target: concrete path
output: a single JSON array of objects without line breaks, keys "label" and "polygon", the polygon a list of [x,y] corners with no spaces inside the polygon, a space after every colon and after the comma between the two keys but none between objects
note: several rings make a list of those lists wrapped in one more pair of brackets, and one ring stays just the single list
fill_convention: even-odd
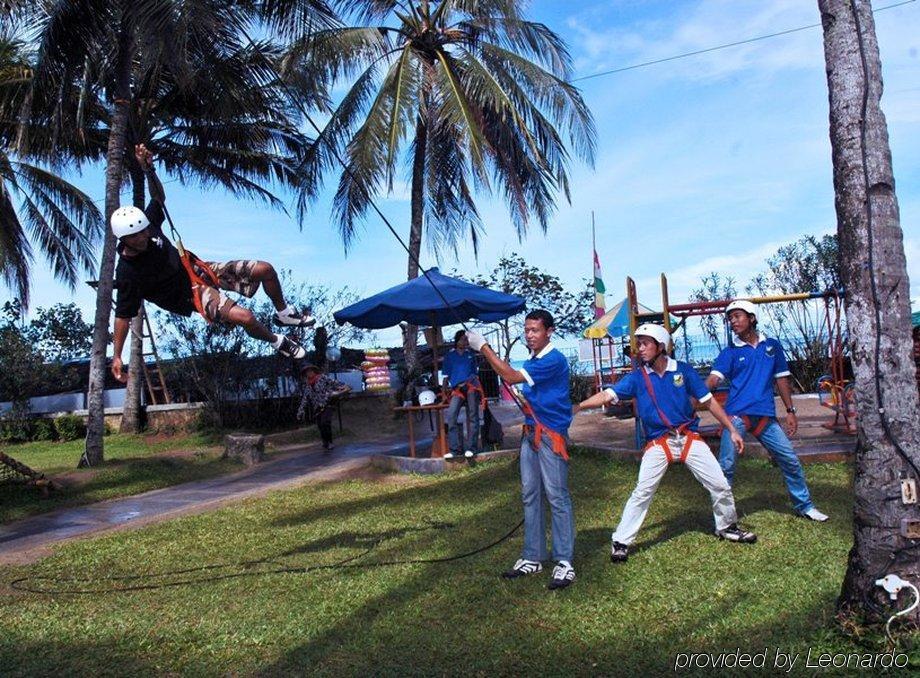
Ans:
[{"label": "concrete path", "polygon": [[[373,455],[399,455],[407,453],[407,443],[389,439],[378,443],[359,442],[337,445],[331,454],[323,454],[316,445],[279,447],[282,456],[237,473],[160,489],[141,494],[35,516],[0,527],[0,564],[17,561],[25,552],[43,548],[60,541],[85,536],[92,533],[127,526],[134,527],[163,520],[176,515],[204,511],[224,503],[298,484],[313,479],[333,479],[368,464]],[[418,444],[432,443],[421,439]]]}]

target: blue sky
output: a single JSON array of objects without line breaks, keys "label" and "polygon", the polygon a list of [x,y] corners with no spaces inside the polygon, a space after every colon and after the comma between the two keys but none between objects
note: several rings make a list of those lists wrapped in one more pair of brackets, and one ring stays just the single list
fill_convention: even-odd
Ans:
[{"label": "blue sky", "polygon": [[[702,276],[715,269],[744,283],[764,267],[764,259],[780,246],[806,234],[822,235],[835,229],[826,83],[821,29],[815,28],[763,41],[579,82],[598,127],[596,167],[572,166],[572,203],[562,203],[545,236],[536,229],[520,244],[501,201],[483,196],[479,204],[486,229],[477,263],[469,246],[438,261],[426,251],[422,264],[473,273],[490,271],[500,255],[518,251],[534,266],[559,276],[574,288],[591,275],[591,211],[595,212],[598,248],[608,292],[608,306],[621,299],[627,274],[638,282],[640,301],[659,307],[658,274],[668,273],[672,302],[683,301]],[[166,185],[168,202],[187,246],[209,259],[260,258],[294,271],[295,280],[353,288],[366,295],[405,280],[406,254],[375,216],[368,217],[365,230],[346,255],[330,219],[329,198],[316,203],[301,230],[286,215],[212,191],[174,183]],[[535,0],[530,15],[563,35],[573,55],[577,77],[820,22],[816,0],[614,0],[572,3]],[[920,2],[875,13],[885,85],[882,107],[887,117],[913,297],[920,304]],[[33,307],[74,300],[91,320],[95,301],[88,286],[72,292],[53,280],[41,261],[35,266]],[[379,203],[396,227],[408,232],[409,205],[405,185]],[[88,171],[74,181],[93,197],[104,195],[100,172]],[[398,333],[385,331],[377,334],[382,344],[398,344]],[[893,2],[875,2],[876,9]]]}]

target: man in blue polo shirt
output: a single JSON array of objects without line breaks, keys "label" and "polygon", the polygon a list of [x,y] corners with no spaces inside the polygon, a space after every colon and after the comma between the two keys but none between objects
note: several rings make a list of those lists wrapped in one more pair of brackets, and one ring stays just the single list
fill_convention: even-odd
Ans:
[{"label": "man in blue polo shirt", "polygon": [[646,433],[646,444],[640,466],[637,484],[626,504],[619,524],[612,535],[611,562],[627,561],[629,547],[635,540],[659,484],[671,463],[685,463],[692,474],[710,493],[715,523],[715,532],[718,538],[740,543],[754,543],[757,536],[739,527],[731,488],[712,452],[696,431],[699,423],[691,398],[697,399],[724,426],[733,444],[743,448],[742,439],[694,369],[688,364],[674,360],[668,354],[671,337],[666,328],[648,322],[635,329],[635,336],[641,365],[612,386],[578,404],[575,411],[603,406],[625,396],[635,398],[639,417]]},{"label": "man in blue polo shirt", "polygon": [[575,533],[573,510],[568,485],[569,458],[566,447],[568,431],[572,418],[572,406],[569,393],[569,368],[567,359],[549,343],[554,330],[553,316],[542,308],[528,313],[525,319],[524,336],[532,355],[518,371],[497,356],[482,336],[474,332],[467,332],[470,347],[481,353],[505,384],[523,384],[525,425],[521,440],[520,465],[524,511],[524,544],[521,556],[503,576],[512,579],[540,572],[547,553],[543,503],[544,493],[551,508],[552,558],[556,562],[548,588],[553,589],[565,588],[575,580],[575,572],[572,565]]},{"label": "man in blue polo shirt", "polygon": [[[817,509],[812,502],[801,464],[786,433],[776,420],[773,386],[774,380],[787,412],[786,423],[789,435],[794,435],[797,430],[796,410],[792,401],[788,367],[781,344],[757,331],[756,306],[748,300],[735,300],[725,308],[728,321],[735,336],[731,345],[722,350],[713,364],[706,385],[713,390],[725,377],[731,381],[725,408],[737,430],[752,433],[768,451],[779,466],[796,512],[812,521],[823,522],[829,518]],[[733,481],[737,454],[723,432],[720,451],[720,464],[729,482]]]},{"label": "man in blue polo shirt", "polygon": [[[470,350],[465,330],[458,330],[455,335],[455,348],[445,354],[441,369],[444,374],[444,390],[450,389],[451,394],[447,414],[449,451],[444,455],[444,459],[450,460],[462,454],[468,459],[472,459],[480,450],[479,434],[480,424],[480,404],[483,393],[477,374],[476,355]],[[465,406],[467,419],[470,423],[470,439],[464,447],[463,434],[463,427],[458,424],[460,410]]]}]

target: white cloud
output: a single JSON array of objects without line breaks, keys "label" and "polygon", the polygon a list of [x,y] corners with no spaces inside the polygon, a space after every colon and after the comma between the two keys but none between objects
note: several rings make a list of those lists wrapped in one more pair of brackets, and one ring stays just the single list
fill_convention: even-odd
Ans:
[{"label": "white cloud", "polygon": [[[672,6],[667,17],[640,20],[627,26],[610,26],[609,19],[598,23],[598,16],[606,13],[596,7],[569,18],[568,25],[578,36],[579,47],[586,53],[576,60],[579,76],[670,57],[812,24],[819,23],[817,5],[796,0],[774,0],[770,2],[738,2],[734,0],[706,0],[698,3]],[[809,66],[822,57],[820,27],[775,38],[732,47],[669,62],[657,69],[652,77],[698,80],[721,80],[742,71],[756,69],[768,73]]]}]

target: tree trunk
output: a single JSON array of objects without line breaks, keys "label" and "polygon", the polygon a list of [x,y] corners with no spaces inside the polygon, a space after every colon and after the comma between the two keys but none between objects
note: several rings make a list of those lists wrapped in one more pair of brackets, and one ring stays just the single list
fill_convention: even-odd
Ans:
[{"label": "tree trunk", "polygon": [[[423,230],[424,210],[425,164],[427,145],[427,124],[421,116],[417,121],[413,162],[411,194],[411,221],[409,241],[408,245],[410,252],[408,263],[408,281],[417,278],[419,274],[419,264]],[[410,375],[416,376],[418,371],[417,344],[418,326],[408,325],[403,335],[406,367]]]},{"label": "tree trunk", "polygon": [[[139,433],[143,427],[141,396],[144,384],[143,361],[143,334],[145,309],[142,302],[137,315],[132,320],[130,326],[129,361],[125,398],[119,432],[124,433]],[[131,143],[124,147],[132,183],[133,201],[134,206],[143,209],[145,205],[145,180],[143,171],[131,154]]]},{"label": "tree trunk", "polygon": [[124,433],[140,433],[143,428],[143,421],[141,401],[141,395],[145,381],[143,370],[143,322],[145,310],[143,302],[136,316],[130,322],[130,351],[125,398],[119,432]]},{"label": "tree trunk", "polygon": [[[87,432],[84,452],[78,466],[94,466],[103,462],[104,406],[103,397],[107,365],[106,356],[109,339],[109,322],[111,313],[115,260],[115,238],[110,229],[106,228],[99,273],[89,377]],[[124,151],[129,103],[133,37],[128,22],[122,18],[117,45],[118,52],[115,90],[111,95],[113,110],[107,152],[105,213],[107,225],[112,214],[118,206],[124,166]]]},{"label": "tree trunk", "polygon": [[912,542],[901,535],[902,520],[920,522],[918,505],[904,505],[901,500],[901,478],[919,479],[920,410],[911,347],[909,287],[885,118],[879,106],[882,89],[880,61],[871,7],[867,0],[818,0],[822,18],[830,104],[830,131],[842,281],[846,290],[845,300],[849,340],[856,386],[858,435],[855,466],[854,541],[838,605],[839,611],[875,621],[891,615],[891,609],[904,609],[912,596],[906,589],[894,605],[874,581],[891,572],[916,584],[920,582],[920,562]]}]

